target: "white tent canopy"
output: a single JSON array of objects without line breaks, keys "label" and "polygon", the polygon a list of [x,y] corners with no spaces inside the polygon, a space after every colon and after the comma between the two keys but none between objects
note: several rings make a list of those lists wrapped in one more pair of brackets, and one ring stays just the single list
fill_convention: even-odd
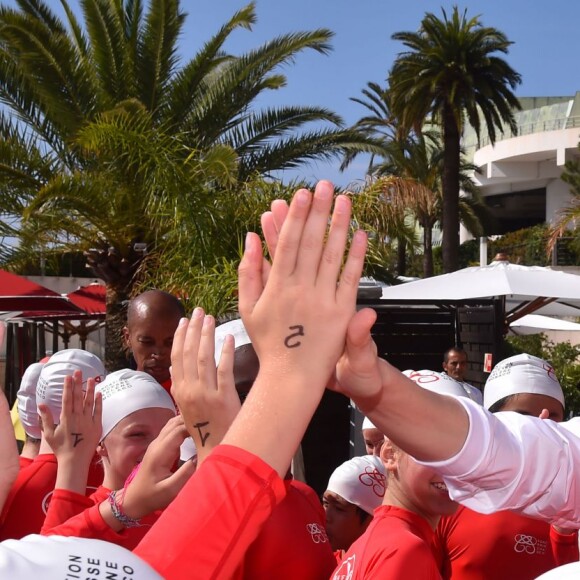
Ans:
[{"label": "white tent canopy", "polygon": [[480,298],[505,297],[506,303],[506,319],[509,323],[533,312],[558,316],[580,316],[580,276],[537,266],[524,266],[512,264],[507,261],[495,261],[486,266],[466,268],[455,272],[383,289],[382,298],[388,300],[457,301]]},{"label": "white tent canopy", "polygon": [[526,315],[510,324],[510,330],[515,334],[533,334],[546,331],[580,332],[580,324],[573,322],[541,315],[532,314]]}]

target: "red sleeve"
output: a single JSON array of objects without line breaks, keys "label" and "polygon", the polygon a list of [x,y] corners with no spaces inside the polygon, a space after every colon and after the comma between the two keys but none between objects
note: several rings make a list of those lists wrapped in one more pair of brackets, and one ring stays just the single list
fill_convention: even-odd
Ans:
[{"label": "red sleeve", "polygon": [[580,558],[578,539],[578,530],[571,534],[561,534],[552,526],[550,526],[550,539],[555,562],[557,567],[568,563],[577,562]]},{"label": "red sleeve", "polygon": [[65,535],[53,532],[53,529],[80,513],[94,505],[94,501],[83,495],[64,489],[55,489],[51,499],[45,520],[41,530],[41,535]]},{"label": "red sleeve", "polygon": [[27,467],[32,464],[33,460],[33,459],[25,457],[19,456],[19,463],[20,469],[23,469]]},{"label": "red sleeve", "polygon": [[230,578],[242,560],[247,548],[256,537],[275,506],[282,500],[285,494],[284,482],[270,466],[254,455],[236,447],[220,444],[209,456],[137,547],[134,552],[159,572],[162,576],[173,580],[190,579],[193,570],[198,578]]},{"label": "red sleeve", "polygon": [[39,533],[45,518],[47,504],[54,488],[57,470],[56,458],[50,454],[41,454],[29,466],[20,470],[6,501],[0,519],[0,541],[7,539],[19,539],[27,535]]}]

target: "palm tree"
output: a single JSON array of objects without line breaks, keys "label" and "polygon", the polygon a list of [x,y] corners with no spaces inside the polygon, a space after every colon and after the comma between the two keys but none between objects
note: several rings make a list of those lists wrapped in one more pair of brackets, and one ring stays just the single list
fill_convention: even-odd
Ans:
[{"label": "palm tree", "polygon": [[570,185],[570,191],[572,198],[569,204],[558,212],[558,218],[552,225],[549,230],[550,237],[549,238],[547,248],[549,254],[553,251],[559,239],[566,234],[570,235],[570,229],[574,228],[576,236],[576,245],[580,241],[578,238],[578,227],[580,224],[580,161],[576,160],[568,160],[565,165],[565,170],[562,175],[562,180]]},{"label": "palm tree", "polygon": [[483,119],[492,145],[496,138],[496,128],[501,130],[504,123],[515,133],[516,129],[514,110],[520,110],[519,103],[512,91],[521,81],[520,75],[495,53],[507,54],[510,43],[505,35],[497,29],[483,26],[478,17],[468,18],[465,10],[462,15],[455,6],[450,19],[443,9],[443,20],[430,13],[425,14],[418,32],[398,32],[391,37],[402,42],[408,50],[399,54],[390,72],[389,79],[391,106],[401,130],[407,132],[413,128],[417,134],[426,122],[442,125],[444,156],[442,180],[443,200],[443,263],[445,273],[458,268],[460,140],[465,121],[469,122],[479,136]]},{"label": "palm tree", "polygon": [[[433,228],[443,223],[442,198],[442,179],[444,154],[439,134],[435,132],[425,132],[417,136],[394,140],[388,145],[384,162],[375,164],[375,176],[379,179],[370,186],[384,189],[384,177],[387,177],[387,185],[392,175],[409,182],[409,187],[400,189],[402,197],[400,201],[417,223],[421,226],[423,234],[423,277],[430,277],[434,274],[433,255]],[[482,235],[483,226],[489,219],[489,214],[470,175],[476,168],[471,164],[465,162],[462,157],[459,176],[462,191],[468,194],[459,198],[459,210],[460,220],[474,236]]]},{"label": "palm tree", "polygon": [[[254,2],[235,13],[190,61],[181,64],[176,53],[185,18],[178,0],[161,0],[144,5],[142,0],[83,0],[81,23],[66,0],[61,0],[66,20],[60,19],[43,0],[16,0],[17,8],[0,7],[0,102],[5,106],[0,115],[0,196],[4,212],[1,233],[18,233],[22,241],[13,258],[34,255],[41,246],[47,251],[70,249],[89,251],[89,263],[108,285],[108,345],[119,341],[110,313],[120,315],[119,304],[132,293],[145,251],[150,254],[167,241],[167,234],[182,216],[184,205],[194,217],[192,227],[202,249],[212,246],[203,234],[214,201],[225,181],[228,188],[271,172],[368,146],[360,134],[342,128],[342,120],[334,112],[315,106],[254,109],[254,101],[265,91],[283,88],[287,79],[279,70],[306,49],[327,55],[333,33],[325,29],[282,35],[240,56],[227,55],[222,46],[235,29],[250,29],[256,20]],[[115,355],[108,366],[114,368]]]}]

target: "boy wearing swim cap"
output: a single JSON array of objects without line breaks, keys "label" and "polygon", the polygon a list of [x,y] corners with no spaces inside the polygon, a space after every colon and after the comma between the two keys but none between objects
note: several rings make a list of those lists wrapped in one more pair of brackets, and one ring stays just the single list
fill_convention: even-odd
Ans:
[{"label": "boy wearing swim cap", "polygon": [[[136,522],[123,518],[122,496],[126,480],[142,460],[151,442],[158,437],[175,413],[175,408],[170,396],[151,376],[143,372],[126,369],[111,374],[96,388],[97,396],[102,399],[102,427],[90,423],[92,408],[90,400],[84,407],[89,420],[72,435],[72,454],[63,454],[63,461],[59,461],[59,474],[66,471],[62,479],[57,479],[57,485],[41,534],[46,535],[57,535],[87,537],[106,540],[132,550],[160,514],[143,514],[143,521]],[[95,446],[103,461],[104,478],[101,486],[88,498],[78,493],[78,487],[74,485],[75,477],[84,462],[85,467]],[[190,464],[183,467],[184,472],[190,470]],[[183,428],[181,443],[187,434]],[[87,446],[84,456],[82,446]]]},{"label": "boy wearing swim cap", "polygon": [[343,551],[348,550],[353,542],[364,533],[372,519],[374,510],[381,505],[385,492],[385,474],[384,467],[379,458],[373,455],[355,457],[345,462],[335,469],[330,478],[326,490],[323,495],[323,505],[326,515],[326,529],[332,548],[337,556],[338,560],[342,559]]}]

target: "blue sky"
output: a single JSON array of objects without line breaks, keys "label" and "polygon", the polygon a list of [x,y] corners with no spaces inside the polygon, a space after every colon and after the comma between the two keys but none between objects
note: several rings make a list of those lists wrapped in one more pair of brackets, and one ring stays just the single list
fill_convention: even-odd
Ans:
[{"label": "blue sky", "polygon": [[[225,48],[234,54],[249,50],[278,35],[288,32],[325,27],[334,31],[333,52],[327,57],[312,52],[299,55],[294,65],[285,69],[288,79],[287,87],[270,93],[259,101],[259,105],[310,104],[327,107],[339,113],[347,123],[355,122],[364,110],[348,99],[359,94],[369,80],[384,84],[390,67],[403,45],[390,39],[393,32],[417,30],[426,11],[440,15],[442,6],[450,13],[453,3],[427,0],[287,0],[257,0],[258,21],[252,31],[238,30],[232,36]],[[506,59],[522,76],[523,81],[516,91],[518,96],[553,96],[574,95],[580,88],[580,62],[578,58],[578,23],[580,19],[580,2],[573,0],[553,0],[549,2],[472,0],[468,2],[456,2],[460,9],[466,8],[469,16],[481,15],[482,24],[500,29],[514,42]],[[182,0],[182,9],[188,13],[180,48],[184,58],[191,58],[199,47],[237,10],[247,3],[242,0]],[[300,174],[307,179],[329,178],[342,185],[363,178],[366,164],[362,159],[343,174],[338,173],[337,164],[318,163],[302,169]],[[59,0],[48,0],[49,5],[60,7]]]}]

